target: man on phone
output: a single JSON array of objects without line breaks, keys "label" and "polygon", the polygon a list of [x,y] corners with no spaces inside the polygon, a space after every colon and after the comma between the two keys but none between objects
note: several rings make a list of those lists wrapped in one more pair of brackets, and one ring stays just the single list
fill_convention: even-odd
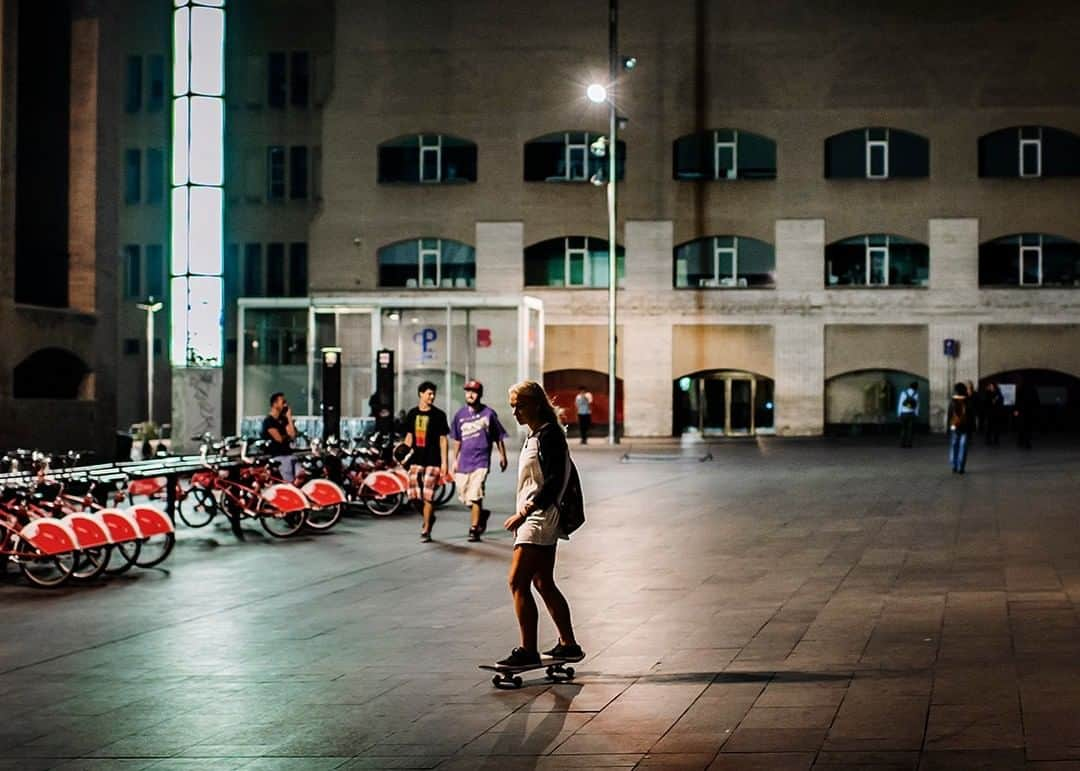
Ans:
[{"label": "man on phone", "polygon": [[262,424],[260,438],[269,442],[268,451],[279,463],[281,478],[290,483],[295,475],[292,451],[292,441],[298,436],[287,400],[282,392],[275,392],[270,398],[270,409]]}]

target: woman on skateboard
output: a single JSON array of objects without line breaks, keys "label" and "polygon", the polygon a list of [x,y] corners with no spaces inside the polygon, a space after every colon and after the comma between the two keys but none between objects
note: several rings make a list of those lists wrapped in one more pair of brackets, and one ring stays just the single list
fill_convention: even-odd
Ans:
[{"label": "woman on skateboard", "polygon": [[558,418],[558,409],[553,405],[541,385],[532,381],[522,381],[509,389],[510,408],[519,425],[527,425],[529,432],[520,454],[515,514],[506,519],[504,527],[515,534],[514,550],[509,575],[509,582],[521,635],[521,644],[497,664],[509,667],[533,667],[541,664],[537,641],[538,610],[532,594],[532,586],[539,592],[559,633],[559,643],[543,654],[566,661],[580,661],[584,655],[574,636],[569,605],[556,584],[553,576],[558,538],[565,537],[560,530],[558,504],[566,488],[570,464],[567,442]]}]

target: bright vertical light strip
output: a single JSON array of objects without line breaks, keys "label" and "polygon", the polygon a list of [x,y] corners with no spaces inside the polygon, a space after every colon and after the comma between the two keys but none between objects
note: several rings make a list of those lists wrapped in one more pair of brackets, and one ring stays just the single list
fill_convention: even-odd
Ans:
[{"label": "bright vertical light strip", "polygon": [[172,337],[171,355],[173,366],[221,366],[223,354],[223,277],[224,125],[225,0],[170,0],[175,7],[173,36],[174,48],[172,163],[171,293]]}]

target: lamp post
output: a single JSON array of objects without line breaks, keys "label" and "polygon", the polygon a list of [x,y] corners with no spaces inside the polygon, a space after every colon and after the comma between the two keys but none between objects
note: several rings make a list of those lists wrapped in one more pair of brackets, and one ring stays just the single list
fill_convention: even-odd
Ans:
[{"label": "lamp post", "polygon": [[162,301],[156,301],[150,296],[147,303],[139,303],[135,306],[140,310],[147,311],[147,325],[146,329],[147,341],[147,394],[148,398],[147,409],[147,422],[153,424],[154,362],[154,314],[163,308]]},{"label": "lamp post", "polygon": [[617,113],[613,93],[619,69],[617,42],[617,0],[609,0],[609,82],[607,86],[592,83],[586,91],[588,98],[595,103],[607,102],[609,108],[608,161],[607,200],[608,232],[608,442],[616,445],[619,441],[616,429],[616,279],[617,275],[616,236],[616,207]]}]

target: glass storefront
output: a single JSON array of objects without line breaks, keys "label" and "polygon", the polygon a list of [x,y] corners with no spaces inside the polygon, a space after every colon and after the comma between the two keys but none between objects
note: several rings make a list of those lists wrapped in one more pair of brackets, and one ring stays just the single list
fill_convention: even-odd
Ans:
[{"label": "glass storefront", "polygon": [[773,380],[750,372],[726,370],[718,370],[697,373],[680,378],[674,382],[674,417],[676,434],[698,434],[704,436],[747,436],[774,432]]}]

